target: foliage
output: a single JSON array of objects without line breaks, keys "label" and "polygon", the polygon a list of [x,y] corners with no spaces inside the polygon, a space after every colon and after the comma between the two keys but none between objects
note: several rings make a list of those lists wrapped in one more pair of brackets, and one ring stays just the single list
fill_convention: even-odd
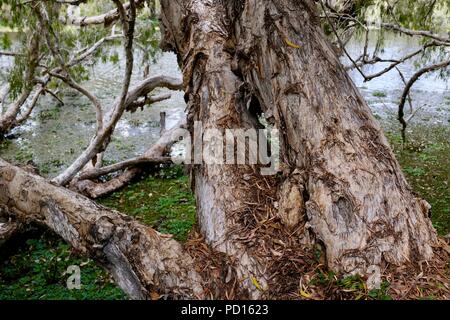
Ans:
[{"label": "foliage", "polygon": [[[79,256],[70,249],[68,245],[52,234],[46,233],[39,237],[27,240],[24,246],[11,256],[0,264],[0,300],[17,299],[33,299],[48,300],[67,299],[71,300],[112,299],[124,299],[125,295],[115,284],[107,272],[98,266],[94,261]],[[81,289],[68,290],[67,281],[70,275],[66,273],[68,266],[79,265],[81,273]]]}]

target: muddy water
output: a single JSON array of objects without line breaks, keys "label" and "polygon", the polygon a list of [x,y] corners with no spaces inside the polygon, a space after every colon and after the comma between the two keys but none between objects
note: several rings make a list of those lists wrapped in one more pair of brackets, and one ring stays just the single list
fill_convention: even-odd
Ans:
[{"label": "muddy water", "polygon": [[[0,151],[0,156],[14,162],[25,162],[32,159],[46,176],[53,176],[73,161],[76,157],[87,145],[95,129],[95,116],[93,108],[87,99],[70,90],[66,90],[60,93],[65,105],[60,105],[49,96],[42,97],[32,116],[26,124],[14,130],[8,142],[4,142]],[[119,123],[110,146],[105,156],[107,163],[126,159],[140,154],[159,138],[159,119],[161,110],[167,112],[167,127],[171,126],[184,114],[185,104],[182,92],[172,92],[172,98],[146,108],[133,114],[126,114]],[[375,115],[385,127],[399,126],[395,120],[398,102],[403,88],[403,83],[396,70],[366,83],[355,69],[349,73],[368,102]],[[415,83],[412,92],[414,108],[421,108],[411,122],[445,126],[449,126],[450,104],[449,81],[427,76]],[[115,98],[119,95],[124,71],[123,59],[119,59],[120,63],[99,63],[91,67],[91,78],[84,85],[98,96],[106,108],[112,105]],[[398,58],[419,48],[420,44],[412,38],[387,35],[384,52],[380,56],[388,58]],[[160,53],[150,68],[151,75],[162,74],[181,77],[175,55],[170,53]],[[0,56],[0,80],[5,77],[13,61],[10,57]],[[415,66],[415,59],[399,67],[407,79],[417,70]],[[355,57],[362,51],[362,39],[355,39],[350,43],[349,52]],[[136,57],[133,85],[142,79],[140,58]],[[371,74],[383,69],[386,65],[365,66],[364,72]],[[374,49],[375,42],[371,41],[369,49]],[[168,91],[164,89],[154,92],[158,94]]]}]

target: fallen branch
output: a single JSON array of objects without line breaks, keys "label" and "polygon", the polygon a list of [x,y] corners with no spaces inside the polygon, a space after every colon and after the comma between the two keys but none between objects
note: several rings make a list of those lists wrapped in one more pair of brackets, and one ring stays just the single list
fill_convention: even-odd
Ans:
[{"label": "fallen branch", "polygon": [[105,266],[112,274],[117,284],[133,299],[147,299],[155,291],[177,298],[204,298],[203,280],[196,270],[194,262],[179,243],[167,235],[163,235],[148,227],[144,226],[127,216],[99,205],[85,197],[64,188],[53,185],[41,177],[29,173],[0,159],[0,208],[6,209],[19,221],[33,221],[51,229],[77,250],[88,255]]},{"label": "fallen branch", "polygon": [[153,158],[149,158],[144,156],[142,157],[138,157],[130,159],[111,165],[99,168],[86,170],[80,175],[79,179],[82,180],[95,179],[102,176],[128,168],[133,166],[137,166],[145,164],[151,165],[160,164],[168,164],[172,163],[171,157]]}]

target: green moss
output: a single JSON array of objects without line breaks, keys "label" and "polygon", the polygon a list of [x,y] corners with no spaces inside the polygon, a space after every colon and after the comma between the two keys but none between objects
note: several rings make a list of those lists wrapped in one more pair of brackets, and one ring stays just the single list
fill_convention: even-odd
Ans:
[{"label": "green moss", "polygon": [[374,91],[372,94],[374,97],[383,98],[387,96],[385,92],[379,91]]},{"label": "green moss", "polygon": [[140,181],[123,189],[107,198],[100,200],[103,205],[113,208],[134,217],[143,223],[156,229],[161,232],[166,233],[173,234],[177,240],[183,241],[185,240],[195,221],[195,201],[190,189],[187,177],[184,175],[181,167],[172,167],[161,171],[158,175],[147,177]]}]

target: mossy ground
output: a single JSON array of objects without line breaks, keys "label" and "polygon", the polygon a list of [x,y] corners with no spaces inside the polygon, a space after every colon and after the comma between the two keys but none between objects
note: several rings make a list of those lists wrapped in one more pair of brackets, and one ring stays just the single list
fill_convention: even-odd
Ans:
[{"label": "mossy ground", "polygon": [[444,236],[450,234],[450,188],[449,184],[450,178],[450,127],[446,126],[434,126],[416,125],[410,129],[407,135],[407,140],[404,145],[397,130],[385,131],[388,137],[396,155],[409,182],[414,191],[421,197],[429,202],[432,207],[431,211],[433,224],[440,235]]},{"label": "mossy ground", "polygon": [[[124,294],[112,282],[107,273],[92,261],[78,256],[71,252],[70,248],[59,239],[46,233],[40,237],[28,240],[24,246],[0,263],[0,299],[125,299]],[[386,133],[405,173],[414,190],[432,205],[432,218],[434,226],[441,235],[450,234],[450,191],[449,187],[450,165],[450,128],[438,126],[431,127],[415,126],[410,129],[407,143],[403,144],[397,127],[386,129]],[[185,240],[195,221],[195,201],[190,189],[188,179],[179,166],[165,169],[153,176],[149,176],[100,201],[104,205],[131,215],[145,224],[153,227],[162,232],[174,234],[175,238],[181,241]],[[348,292],[351,298],[390,299],[389,290],[389,282],[384,282],[381,289],[369,292],[364,289],[364,283],[358,276],[339,280],[332,273],[318,269],[318,273],[314,280],[318,285],[339,288],[344,292]],[[82,273],[82,290],[68,290],[65,285],[68,276],[64,273],[69,265],[80,265]]]}]

